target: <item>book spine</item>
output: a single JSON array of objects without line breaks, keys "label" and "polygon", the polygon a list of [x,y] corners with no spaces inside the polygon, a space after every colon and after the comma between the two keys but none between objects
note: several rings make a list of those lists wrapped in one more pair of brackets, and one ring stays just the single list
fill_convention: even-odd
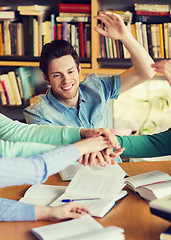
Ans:
[{"label": "book spine", "polygon": [[64,12],[79,13],[83,12],[81,13],[90,13],[91,11],[91,5],[89,4],[77,4],[63,3],[59,3],[58,8],[59,6],[59,12]]},{"label": "book spine", "polygon": [[92,17],[56,17],[56,21],[59,22],[90,22],[91,18]]},{"label": "book spine", "polygon": [[28,28],[28,16],[23,16],[23,26],[24,40],[23,38],[24,46],[24,55],[28,56],[29,54],[29,40],[28,31],[29,33]]},{"label": "book spine", "polygon": [[151,23],[161,23],[168,22],[169,20],[169,15],[165,16],[161,15],[157,16],[153,15],[135,15],[135,20],[136,22]]},{"label": "book spine", "polygon": [[136,11],[135,14],[137,15],[141,15],[156,16],[168,16],[171,14],[168,12],[156,12],[152,11],[154,12],[150,11]]},{"label": "book spine", "polygon": [[79,28],[79,39],[80,53],[80,57],[85,57],[85,53],[84,40],[84,31],[83,22],[79,22],[78,24]]},{"label": "book spine", "polygon": [[153,57],[152,43],[151,30],[151,25],[147,24],[149,25],[146,25],[147,30],[147,34],[148,46],[150,56]]},{"label": "book spine", "polygon": [[0,78],[0,93],[1,101],[2,105],[6,105],[10,103],[9,102],[6,90],[4,82],[1,78],[1,75]]}]

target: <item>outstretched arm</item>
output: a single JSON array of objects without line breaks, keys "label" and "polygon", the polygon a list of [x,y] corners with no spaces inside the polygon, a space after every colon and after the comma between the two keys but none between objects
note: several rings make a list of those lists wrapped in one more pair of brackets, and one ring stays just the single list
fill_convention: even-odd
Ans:
[{"label": "outstretched arm", "polygon": [[103,12],[105,13],[100,13],[99,15],[95,16],[95,18],[102,21],[105,25],[107,29],[106,31],[99,27],[95,27],[95,29],[98,33],[103,35],[112,39],[119,40],[123,43],[129,52],[130,53],[133,66],[122,74],[121,75],[121,92],[124,92],[137,85],[145,81],[150,79],[154,76],[155,72],[151,66],[154,62],[150,56],[146,51],[142,45],[138,43],[131,33],[128,30],[122,19],[121,19],[119,15],[113,13],[107,12]]}]

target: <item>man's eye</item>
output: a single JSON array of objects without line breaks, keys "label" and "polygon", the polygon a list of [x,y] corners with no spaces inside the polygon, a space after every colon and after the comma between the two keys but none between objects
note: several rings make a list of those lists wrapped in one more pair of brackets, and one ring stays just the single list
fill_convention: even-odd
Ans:
[{"label": "man's eye", "polygon": [[69,75],[70,74],[74,73],[73,69],[72,71],[69,71]]},{"label": "man's eye", "polygon": [[52,78],[60,78],[61,76],[62,75],[56,74],[52,76],[54,77]]}]

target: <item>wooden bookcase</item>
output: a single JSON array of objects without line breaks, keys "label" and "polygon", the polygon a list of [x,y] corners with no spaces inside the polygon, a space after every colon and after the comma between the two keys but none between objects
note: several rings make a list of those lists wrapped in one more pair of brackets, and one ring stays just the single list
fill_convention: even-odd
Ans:
[{"label": "wooden bookcase", "polygon": [[[50,5],[52,13],[57,13],[58,9],[58,3],[62,2],[69,3],[91,3],[91,57],[87,62],[87,59],[80,59],[81,65],[81,80],[83,80],[85,76],[92,73],[103,74],[120,74],[132,65],[131,60],[129,59],[107,59],[103,60],[97,59],[97,54],[98,48],[97,44],[98,34],[94,30],[94,28],[97,24],[97,20],[93,18],[97,13],[101,9],[105,9],[112,8],[118,10],[128,10],[133,11],[134,7],[134,3],[149,3],[149,1],[147,0],[142,1],[140,0],[127,0],[123,1],[117,0],[74,0],[75,1],[67,0],[58,0],[60,1],[53,0],[49,1],[45,0],[29,0],[26,2],[19,0],[1,0],[0,6],[5,6],[9,5],[16,9],[18,5],[31,5],[35,4],[46,5]],[[39,67],[39,58],[29,58],[29,59],[22,57],[0,56],[0,72],[2,72],[3,68],[13,68],[22,66]],[[165,0],[164,3],[160,0],[152,0],[150,3],[158,4],[171,4],[171,0]],[[17,107],[15,112],[19,111]],[[6,107],[2,106],[1,105],[1,109]]]}]

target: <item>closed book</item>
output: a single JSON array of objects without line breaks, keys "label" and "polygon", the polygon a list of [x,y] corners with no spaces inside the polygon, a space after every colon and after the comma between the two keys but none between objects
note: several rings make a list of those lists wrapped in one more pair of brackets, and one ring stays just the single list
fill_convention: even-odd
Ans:
[{"label": "closed book", "polygon": [[32,71],[31,68],[27,67],[20,67],[16,69],[17,73],[20,78],[21,79],[24,90],[24,95],[27,100],[34,95],[35,89],[34,85],[33,84],[33,80],[34,82],[33,76],[31,72]]},{"label": "closed book", "polygon": [[166,229],[163,233],[160,234],[160,240],[171,240],[171,225],[170,227]]},{"label": "closed book", "polygon": [[142,22],[135,22],[136,36],[138,42],[143,46],[142,30]]},{"label": "closed book", "polygon": [[67,28],[68,30],[67,26],[67,22],[62,22],[62,39],[67,41]]},{"label": "closed book", "polygon": [[14,20],[15,18],[15,11],[0,11],[0,20],[8,20],[9,19]]},{"label": "closed book", "polygon": [[15,23],[17,31],[17,55],[19,56],[23,56],[24,54],[24,36],[23,23]]},{"label": "closed book", "polygon": [[23,35],[24,49],[24,55],[28,56],[29,54],[29,29],[28,25],[29,27],[28,20],[29,22],[28,16],[23,16]]},{"label": "closed book", "polygon": [[137,15],[141,15],[156,16],[169,16],[170,15],[169,11],[167,12],[162,12],[148,11],[136,11],[135,14]]},{"label": "closed book", "polygon": [[85,57],[85,53],[84,40],[84,29],[83,22],[79,22],[78,24],[79,32],[79,45],[80,53],[80,57]]},{"label": "closed book", "polygon": [[4,28],[4,55],[11,55],[11,44],[10,29],[10,20],[4,20],[3,24]]},{"label": "closed book", "polygon": [[160,44],[161,58],[164,58],[164,44],[163,33],[163,29],[162,24],[159,24],[159,30]]},{"label": "closed book", "polygon": [[79,13],[74,12],[74,13],[63,12],[59,12],[59,17],[91,17],[91,13],[85,13],[83,12],[84,13],[80,13],[78,12]]},{"label": "closed book", "polygon": [[170,11],[170,7],[169,4],[143,4],[135,3],[134,6],[135,11],[144,11],[159,12],[168,12]]},{"label": "closed book", "polygon": [[135,21],[140,22],[140,21],[144,23],[161,23],[168,22],[169,20],[169,15],[158,15],[160,16],[152,15],[135,15]]},{"label": "closed book", "polygon": [[49,6],[45,5],[41,5],[35,4],[36,5],[22,6],[18,6],[17,9],[18,11],[22,11],[26,10],[29,11],[27,10],[31,11],[33,10],[34,11],[45,11],[49,9]]},{"label": "closed book", "polygon": [[16,104],[15,101],[14,95],[12,89],[12,85],[11,87],[10,81],[8,75],[9,74],[4,74],[2,75],[1,76],[1,77],[4,82],[8,98],[10,106],[11,105],[15,105]]},{"label": "closed book", "polygon": [[1,103],[2,105],[6,105],[7,103],[6,95],[5,94],[3,85],[1,79],[1,75],[0,78],[0,95]]},{"label": "closed book", "polygon": [[11,43],[11,55],[17,55],[17,31],[16,24],[13,22],[11,22],[9,26],[10,31]]},{"label": "closed book", "polygon": [[168,195],[162,198],[158,199],[156,199],[150,202],[149,207],[150,205],[150,211],[154,214],[158,216],[167,220],[171,221],[171,194],[169,195]]},{"label": "closed book", "polygon": [[38,57],[39,55],[39,41],[38,43],[39,39],[38,24],[38,20],[34,18],[33,21],[33,56]]},{"label": "closed book", "polygon": [[79,3],[81,4],[67,3],[59,3],[58,8],[59,6],[59,12],[70,12],[75,13],[73,12],[78,13],[76,12],[80,13],[82,12],[85,13],[90,13],[91,11],[91,5],[89,4],[83,4]]},{"label": "closed book", "polygon": [[118,58],[122,57],[120,55],[119,42],[119,40],[117,40],[119,39],[115,40],[116,47],[117,57]]},{"label": "closed book", "polygon": [[29,42],[28,40],[29,48],[29,56],[34,56],[34,48],[33,44],[34,45],[33,43],[34,39],[32,38],[34,38],[33,34],[34,36],[33,30],[34,22],[33,24],[34,20],[34,16],[28,16],[28,36],[29,40],[28,38]]},{"label": "closed book", "polygon": [[168,23],[164,23],[164,38],[165,52],[165,57],[168,58],[169,58],[169,51],[170,53],[169,46],[169,30],[168,25],[169,27]]},{"label": "closed book", "polygon": [[157,43],[157,35],[156,30],[157,32],[156,25],[157,24],[151,24],[151,30],[152,44],[153,58],[158,58],[158,54]]},{"label": "closed book", "polygon": [[56,21],[59,22],[66,22],[64,21],[69,22],[90,22],[91,21],[91,17],[79,17],[75,16],[71,17],[67,16],[65,17],[56,17]]},{"label": "closed book", "polygon": [[10,82],[14,97],[15,101],[16,106],[17,105],[21,105],[22,103],[20,95],[18,86],[16,76],[14,71],[10,71],[9,73],[8,71],[8,75]]},{"label": "closed book", "polygon": [[0,54],[2,57],[4,49],[3,42],[3,28],[2,30],[3,26],[2,27],[3,23],[1,21],[0,24]]},{"label": "closed book", "polygon": [[37,11],[31,10],[33,11],[25,10],[24,11],[20,11],[20,15],[26,15],[35,16],[39,16],[44,14],[44,11]]},{"label": "closed book", "polygon": [[151,30],[151,25],[149,24],[146,25],[147,30],[147,34],[148,44],[149,53],[152,58],[153,56],[152,43]]},{"label": "closed book", "polygon": [[[85,32],[84,30],[85,34],[85,53],[86,57],[90,57],[91,55],[91,28],[90,24],[85,24],[84,26],[85,28]],[[101,45],[101,43],[98,44]]]}]

